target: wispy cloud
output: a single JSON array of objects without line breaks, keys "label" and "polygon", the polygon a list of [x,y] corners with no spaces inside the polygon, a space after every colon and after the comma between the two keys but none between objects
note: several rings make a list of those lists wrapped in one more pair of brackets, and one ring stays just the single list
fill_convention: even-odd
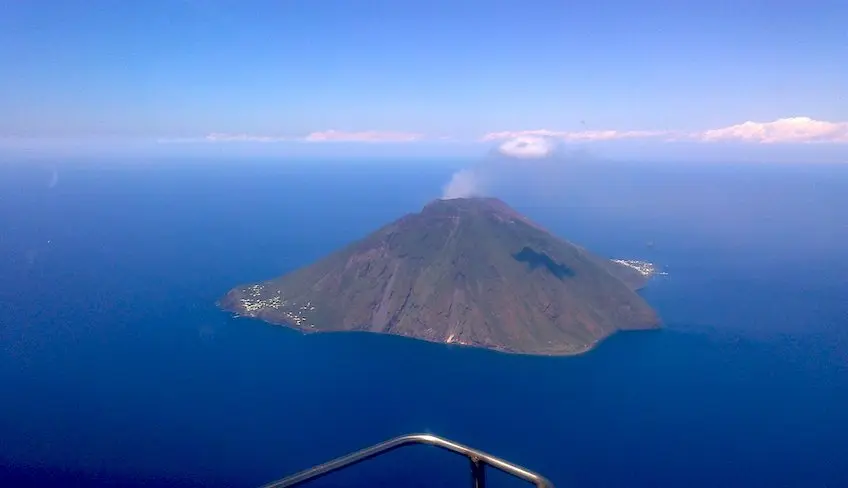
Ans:
[{"label": "wispy cloud", "polygon": [[203,139],[209,142],[279,142],[289,140],[292,138],[277,136],[258,135],[248,134],[210,133]]},{"label": "wispy cloud", "polygon": [[215,133],[210,133],[205,136],[197,137],[185,137],[163,138],[156,139],[158,143],[166,144],[173,143],[228,143],[237,142],[260,143],[269,143],[295,140],[292,138],[277,136],[273,136],[249,134]]},{"label": "wispy cloud", "polygon": [[621,139],[663,137],[672,135],[672,131],[629,131],[607,130],[579,131],[556,131],[544,129],[538,129],[536,130],[510,131],[494,132],[486,134],[482,139],[485,141],[513,139],[521,137],[543,137],[556,139],[566,141],[600,141]]},{"label": "wispy cloud", "polygon": [[687,140],[709,142],[736,141],[758,143],[848,143],[848,122],[832,122],[815,120],[808,117],[790,117],[768,122],[746,122],[727,127],[691,132],[664,130],[633,130],[629,131],[613,130],[569,131],[557,131],[545,129],[493,132],[483,136],[482,141],[511,140],[523,137],[543,137],[569,142],[581,142],[604,141],[627,139],[658,139],[664,141],[682,141]]},{"label": "wispy cloud", "polygon": [[332,130],[313,132],[302,139],[308,142],[366,142],[370,143],[389,142],[413,142],[425,139],[425,135],[418,133],[382,131],[373,131],[351,132]]},{"label": "wispy cloud", "polygon": [[237,142],[260,143],[293,142],[338,142],[387,143],[414,142],[427,139],[424,134],[407,132],[373,131],[350,132],[334,130],[312,132],[304,136],[282,136],[240,133],[211,133],[201,137],[161,138],[157,142],[164,143],[228,143]]},{"label": "wispy cloud", "polygon": [[[506,147],[501,147],[502,152],[532,157],[535,152],[544,152],[543,147],[560,142],[592,142],[641,139],[668,142],[677,141],[724,142],[741,142],[765,144],[786,143],[790,144],[809,143],[848,143],[848,122],[835,122],[815,120],[809,117],[800,116],[779,119],[769,122],[758,122],[750,121],[725,127],[696,131],[658,130],[596,130],[564,131],[541,129],[490,132],[478,139],[485,142],[507,141]],[[423,141],[463,141],[450,136],[427,135],[415,132],[387,131],[372,130],[364,131],[325,130],[312,132],[305,135],[275,135],[215,132],[199,137],[169,138],[159,139],[159,143],[232,143],[236,142],[261,143],[294,142],[325,143],[336,142],[361,143],[407,143]]]},{"label": "wispy cloud", "polygon": [[536,130],[506,131],[486,133],[482,138],[483,141],[490,141],[516,138],[521,137],[549,137],[554,138],[566,133],[544,129],[538,129]]}]

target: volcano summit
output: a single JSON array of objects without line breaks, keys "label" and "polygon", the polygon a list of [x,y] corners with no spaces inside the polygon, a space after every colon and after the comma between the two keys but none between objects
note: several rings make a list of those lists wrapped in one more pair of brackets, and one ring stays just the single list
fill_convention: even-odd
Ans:
[{"label": "volcano summit", "polygon": [[437,342],[482,347],[508,352],[547,355],[566,355],[588,351],[599,341],[617,331],[657,328],[660,321],[653,309],[634,291],[644,284],[648,276],[631,266],[601,258],[552,234],[495,198],[461,198],[433,201],[416,214],[409,214],[312,264],[270,281],[236,287],[219,301],[221,308],[238,314],[296,328],[304,332],[361,331],[394,334]]}]

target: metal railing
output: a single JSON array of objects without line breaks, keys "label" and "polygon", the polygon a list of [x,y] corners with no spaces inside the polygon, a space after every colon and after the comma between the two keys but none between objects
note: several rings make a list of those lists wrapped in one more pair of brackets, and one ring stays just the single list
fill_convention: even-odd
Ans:
[{"label": "metal railing", "polygon": [[271,483],[265,485],[261,488],[282,488],[295,486],[304,483],[405,446],[415,444],[421,444],[435,446],[465,456],[470,460],[471,484],[472,488],[485,488],[485,466],[490,466],[506,473],[533,484],[539,488],[553,488],[553,484],[542,476],[512,463],[486,453],[431,434],[411,434],[395,438],[338,458]]}]

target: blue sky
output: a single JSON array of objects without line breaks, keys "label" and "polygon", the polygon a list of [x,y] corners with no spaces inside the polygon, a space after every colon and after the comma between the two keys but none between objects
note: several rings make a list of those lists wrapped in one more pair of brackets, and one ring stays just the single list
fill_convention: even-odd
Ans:
[{"label": "blue sky", "polygon": [[[159,151],[186,151],[176,146],[263,145],[302,153],[343,152],[351,143],[364,143],[377,153],[374,142],[405,147],[391,151],[423,154],[434,147],[448,154],[522,137],[604,147],[662,152],[677,144],[768,145],[764,152],[781,152],[776,145],[807,143],[801,155],[837,157],[848,150],[848,3],[836,0],[665,1],[443,0],[287,0],[283,1],[155,0],[140,2],[62,0],[53,1],[5,1],[0,8],[0,138],[10,147],[107,147],[134,151],[144,144],[167,146]],[[290,149],[305,140],[313,142],[308,148]]]}]

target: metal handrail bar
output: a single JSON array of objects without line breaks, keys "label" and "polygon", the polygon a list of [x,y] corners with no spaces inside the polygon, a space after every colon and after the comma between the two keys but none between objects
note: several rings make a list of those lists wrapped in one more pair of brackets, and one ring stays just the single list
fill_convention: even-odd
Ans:
[{"label": "metal handrail bar", "polygon": [[343,456],[263,486],[262,488],[283,488],[295,486],[383,454],[401,447],[413,444],[423,444],[438,447],[467,457],[471,461],[472,486],[476,488],[485,488],[485,466],[490,466],[523,480],[533,484],[539,488],[553,488],[553,484],[542,476],[512,463],[486,453],[431,434],[409,434],[392,439]]}]

